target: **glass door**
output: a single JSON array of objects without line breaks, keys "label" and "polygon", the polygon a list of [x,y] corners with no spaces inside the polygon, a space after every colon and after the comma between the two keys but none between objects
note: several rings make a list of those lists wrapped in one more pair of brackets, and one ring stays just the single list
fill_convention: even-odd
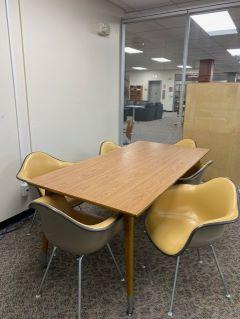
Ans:
[{"label": "glass door", "polygon": [[181,83],[183,68],[183,56],[186,25],[189,18],[185,15],[128,24],[126,26],[125,61],[125,86],[124,109],[124,132],[126,132],[128,126],[132,123],[132,129],[131,140],[126,134],[123,138],[124,145],[125,144],[139,140],[145,140],[166,143],[175,143],[179,138],[179,107],[182,83]]}]

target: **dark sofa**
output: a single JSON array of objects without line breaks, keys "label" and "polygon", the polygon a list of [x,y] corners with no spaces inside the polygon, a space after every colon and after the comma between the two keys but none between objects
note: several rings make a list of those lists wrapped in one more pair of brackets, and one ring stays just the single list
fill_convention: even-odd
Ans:
[{"label": "dark sofa", "polygon": [[163,111],[163,104],[160,102],[156,103],[155,104],[155,118],[158,119],[162,119]]},{"label": "dark sofa", "polygon": [[156,112],[154,103],[146,103],[145,107],[142,109],[136,109],[135,114],[135,120],[138,121],[151,121],[155,119],[155,114]]}]

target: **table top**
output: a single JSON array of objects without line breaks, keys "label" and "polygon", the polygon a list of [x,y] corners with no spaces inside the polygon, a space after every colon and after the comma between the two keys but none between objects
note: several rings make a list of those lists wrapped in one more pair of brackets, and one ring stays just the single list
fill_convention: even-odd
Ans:
[{"label": "table top", "polygon": [[144,141],[139,141],[126,146],[103,155],[94,157],[81,162],[32,179],[28,183],[45,189],[52,192],[57,193],[109,208],[136,217],[152,204],[154,200],[173,184],[206,154],[210,150],[197,148],[196,149]]},{"label": "table top", "polygon": [[138,108],[142,109],[146,107],[143,105],[126,105],[123,107],[128,108],[133,108],[137,109]]}]

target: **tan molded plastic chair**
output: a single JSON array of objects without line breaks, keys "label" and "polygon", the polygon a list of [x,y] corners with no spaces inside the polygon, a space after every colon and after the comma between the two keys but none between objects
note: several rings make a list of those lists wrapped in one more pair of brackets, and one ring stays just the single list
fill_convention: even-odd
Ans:
[{"label": "tan molded plastic chair", "polygon": [[113,142],[109,141],[105,141],[103,142],[102,142],[100,147],[99,154],[99,155],[103,155],[107,153],[116,149],[120,148],[122,147]]},{"label": "tan molded plastic chair", "polygon": [[163,253],[169,256],[177,256],[177,263],[169,315],[172,316],[172,312],[174,296],[180,260],[180,255],[184,252],[186,248],[193,247],[198,248],[204,246],[210,246],[218,269],[221,276],[226,295],[226,297],[230,298],[218,261],[213,244],[216,241],[223,236],[225,225],[236,221],[238,217],[238,195],[234,184],[228,178],[217,178],[199,185],[175,185],[161,195],[152,206],[145,222],[146,229],[149,237],[156,247]]},{"label": "tan molded plastic chair", "polygon": [[[29,180],[35,177],[40,176],[64,167],[69,166],[75,163],[63,161],[55,158],[43,152],[33,152],[26,157],[17,175],[18,179],[27,183],[29,182]],[[81,203],[73,198],[66,197],[69,204],[73,206]],[[35,220],[36,216],[36,212],[35,211],[28,233],[29,236],[31,234],[31,230]],[[34,187],[38,191],[39,196],[45,196],[45,190],[40,188]]]},{"label": "tan molded plastic chair", "polygon": [[175,145],[185,147],[195,148],[197,147],[195,141],[191,139],[183,139],[181,140],[176,143],[175,144]]},{"label": "tan molded plastic chair", "polygon": [[79,281],[78,296],[78,319],[81,319],[81,273],[83,256],[97,251],[106,245],[107,246],[123,282],[124,279],[110,247],[109,242],[122,228],[123,224],[123,219],[121,215],[117,215],[106,219],[81,212],[77,212],[70,208],[65,198],[59,195],[52,195],[39,198],[32,202],[29,207],[35,209],[40,214],[43,232],[48,240],[54,247],[36,297],[40,298],[43,285],[48,271],[57,248],[64,250],[78,256]]},{"label": "tan molded plastic chair", "polygon": [[[203,164],[200,160],[197,164],[196,164],[189,170],[185,173],[183,177],[178,180],[178,183],[185,184],[191,184],[196,185],[202,183],[203,175],[206,170],[213,162],[214,161],[210,160],[208,162]],[[197,147],[195,141],[191,139],[183,139],[176,143],[174,144],[182,147],[195,148]]]}]

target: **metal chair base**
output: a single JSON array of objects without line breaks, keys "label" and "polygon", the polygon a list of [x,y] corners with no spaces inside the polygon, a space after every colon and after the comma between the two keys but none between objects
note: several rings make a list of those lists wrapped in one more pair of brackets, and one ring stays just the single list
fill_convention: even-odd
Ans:
[{"label": "metal chair base", "polygon": [[108,249],[115,265],[118,272],[120,276],[120,280],[123,282],[125,282],[125,279],[116,260],[111,248],[109,243],[108,242],[107,247]]},{"label": "metal chair base", "polygon": [[32,228],[35,222],[36,217],[37,213],[36,209],[32,218],[30,226],[27,234],[25,235],[30,236],[31,234]]},{"label": "metal chair base", "polygon": [[215,262],[216,265],[222,281],[223,286],[225,293],[226,298],[230,299],[231,297],[231,296],[228,291],[224,276],[220,267],[220,265],[216,254],[215,249],[213,245],[210,245],[212,252]]},{"label": "metal chair base", "polygon": [[[77,257],[78,263],[78,319],[81,319],[81,297],[82,299],[81,289],[82,283],[81,285],[82,279],[82,262],[84,255],[83,255],[78,258]],[[43,286],[44,283],[51,264],[54,256],[56,256],[56,251],[57,247],[54,247],[45,271],[40,285],[36,295],[36,299],[37,299],[41,298],[41,294]],[[119,274],[121,278],[121,281],[125,281],[125,280],[119,267],[109,244],[107,244],[108,249],[116,267]],[[128,303],[128,308],[129,314],[130,316],[133,312],[133,302],[131,297],[131,301],[129,298]]]},{"label": "metal chair base", "polygon": [[[219,263],[215,250],[213,245],[210,245],[214,259],[216,265],[222,281],[223,286],[225,293],[225,297],[229,299],[231,299],[231,295],[229,294],[225,280],[221,269]],[[168,313],[168,316],[171,317],[173,316],[173,310],[172,312],[176,287],[177,279],[179,268],[180,260],[180,256],[178,256],[177,259],[176,269],[175,274],[173,288],[171,299],[170,309]],[[200,254],[199,249],[198,250],[199,263],[201,264],[204,262],[202,262]]]}]

